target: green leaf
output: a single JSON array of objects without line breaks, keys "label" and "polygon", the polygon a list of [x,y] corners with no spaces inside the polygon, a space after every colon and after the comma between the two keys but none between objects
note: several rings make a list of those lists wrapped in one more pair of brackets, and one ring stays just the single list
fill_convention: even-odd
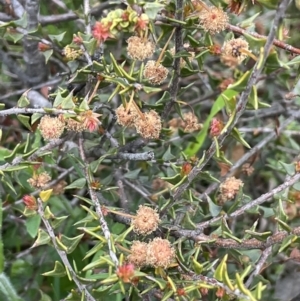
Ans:
[{"label": "green leaf", "polygon": [[30,117],[25,115],[18,114],[17,117],[20,122],[28,129],[31,130],[30,119]]},{"label": "green leaf", "polygon": [[171,149],[170,144],[167,150],[164,154],[162,158],[164,162],[169,161],[176,158],[176,156],[175,156],[171,153]]},{"label": "green leaf", "polygon": [[81,189],[86,186],[86,180],[85,178],[81,178],[74,181],[74,182],[69,185],[64,188],[66,189]]},{"label": "green leaf", "polygon": [[124,174],[124,177],[128,179],[137,179],[139,174],[141,170],[141,168],[139,168],[128,172]]},{"label": "green leaf", "polygon": [[55,35],[50,34],[48,35],[49,37],[52,41],[56,40],[57,42],[61,42],[63,40],[66,33],[67,32],[63,32],[63,33]]},{"label": "green leaf", "polygon": [[11,152],[9,156],[5,156],[4,159],[6,162],[11,163],[15,157],[17,152],[19,149],[21,144],[19,142],[15,147],[13,151]]},{"label": "green leaf", "polygon": [[60,238],[56,237],[56,241],[63,250],[68,254],[72,253],[75,249],[80,241],[84,235],[85,234],[81,234],[75,237],[70,238],[64,235],[60,235]]},{"label": "green leaf", "polygon": [[45,57],[45,63],[47,64],[49,60],[53,53],[53,49],[48,49],[50,50],[43,51],[42,53]]},{"label": "green leaf", "polygon": [[157,14],[160,10],[164,8],[164,5],[157,2],[146,2],[146,3],[143,7],[144,10],[146,15],[151,19],[153,20],[155,19]]},{"label": "green leaf", "polygon": [[42,274],[44,276],[60,277],[64,277],[66,275],[66,271],[64,266],[58,261],[55,261],[55,266],[53,270]]},{"label": "green leaf", "polygon": [[214,217],[218,216],[222,209],[222,207],[221,206],[217,206],[211,199],[207,194],[206,196],[209,207],[209,210],[210,214]]},{"label": "green leaf", "polygon": [[290,163],[288,164],[281,161],[279,161],[279,164],[282,165],[287,174],[291,176],[295,174],[295,165],[294,163]]},{"label": "green leaf", "polygon": [[27,107],[30,103],[29,99],[28,99],[27,95],[29,91],[28,89],[27,91],[22,94],[17,103],[17,107],[22,108]]},{"label": "green leaf", "polygon": [[50,241],[50,235],[49,237],[48,233],[41,229],[39,229],[38,232],[38,236],[32,247],[32,248],[42,245],[48,244]]},{"label": "green leaf", "polygon": [[35,215],[28,218],[27,219],[25,225],[26,225],[26,229],[29,235],[33,238],[35,238],[37,236],[39,228],[41,221],[41,219],[39,215]]}]

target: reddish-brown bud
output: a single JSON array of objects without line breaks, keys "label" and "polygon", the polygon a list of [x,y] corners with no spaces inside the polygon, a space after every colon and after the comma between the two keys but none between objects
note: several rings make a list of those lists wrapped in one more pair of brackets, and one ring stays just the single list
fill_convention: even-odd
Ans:
[{"label": "reddish-brown bud", "polygon": [[37,205],[36,198],[34,196],[28,195],[24,195],[22,199],[24,204],[28,209],[35,210],[37,209]]},{"label": "reddish-brown bud", "polygon": [[76,35],[73,35],[73,42],[78,45],[81,45],[83,43],[83,39],[80,37]]},{"label": "reddish-brown bud", "polygon": [[43,42],[39,42],[38,45],[38,49],[39,51],[44,52],[52,48],[50,47],[52,46],[42,43]]},{"label": "reddish-brown bud", "polygon": [[189,162],[185,162],[182,166],[181,173],[182,176],[187,176],[190,172],[192,170],[192,166]]},{"label": "reddish-brown bud", "polygon": [[129,283],[130,282],[130,278],[132,278],[134,274],[134,265],[130,263],[129,264],[125,264],[119,267],[118,268],[116,272],[117,276],[125,283]]},{"label": "reddish-brown bud", "polygon": [[210,132],[210,136],[212,137],[219,136],[221,132],[224,127],[224,125],[222,121],[216,118],[213,118],[211,122]]}]

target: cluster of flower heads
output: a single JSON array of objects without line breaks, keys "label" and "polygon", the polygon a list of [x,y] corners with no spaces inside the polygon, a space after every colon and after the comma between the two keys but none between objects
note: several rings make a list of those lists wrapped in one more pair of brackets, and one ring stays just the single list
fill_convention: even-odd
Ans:
[{"label": "cluster of flower heads", "polygon": [[136,131],[145,139],[158,139],[162,127],[161,123],[161,119],[157,112],[153,110],[144,113],[138,112],[136,108],[132,105],[129,109],[124,108],[124,106],[122,105],[116,109],[117,123],[123,126],[135,127]]},{"label": "cluster of flower heads", "polygon": [[129,5],[126,10],[118,9],[112,11],[108,13],[108,15],[99,22],[96,22],[93,28],[92,33],[94,38],[101,43],[105,41],[106,39],[115,37],[120,32],[125,32],[123,31],[132,32],[136,32],[140,33],[148,29],[149,17],[144,13],[139,14],[136,10],[133,10]]},{"label": "cluster of flower heads", "polygon": [[171,264],[174,259],[175,255],[175,251],[170,242],[166,239],[156,237],[148,243],[137,241],[133,241],[131,248],[131,253],[128,257],[128,261],[136,266],[141,267],[146,266],[167,268]]},{"label": "cluster of flower heads", "polygon": [[220,190],[220,194],[218,200],[220,204],[224,204],[225,202],[233,199],[239,191],[240,188],[243,187],[243,182],[239,179],[234,178],[236,177],[229,177],[221,184],[219,190]]},{"label": "cluster of flower heads", "polygon": [[[173,261],[175,253],[174,249],[168,240],[156,237],[148,243],[143,242],[139,241],[134,241],[131,247],[131,253],[128,257],[128,261],[136,266],[140,267],[145,266],[160,267],[167,268],[169,264]],[[131,225],[135,233],[142,235],[148,235],[152,233],[157,229],[160,222],[160,219],[157,211],[149,207],[142,205],[140,205],[136,215],[133,219],[132,217]]]},{"label": "cluster of flower heads", "polygon": [[72,131],[81,132],[85,130],[94,131],[97,129],[100,122],[97,118],[101,115],[89,110],[82,113],[74,118],[76,119],[70,118],[65,119],[62,115],[56,117],[52,117],[48,115],[43,116],[40,121],[38,128],[40,130],[42,137],[46,140],[58,139],[62,134],[65,129]]},{"label": "cluster of flower heads", "polygon": [[[127,50],[129,57],[133,59],[142,61],[146,59],[151,58],[155,50],[155,45],[150,41],[148,39],[136,36],[131,36],[127,41],[128,45]],[[146,64],[143,75],[150,83],[154,85],[158,85],[162,83],[166,79],[168,75],[168,69],[158,62],[154,60],[149,60]]]},{"label": "cluster of flower heads", "polygon": [[197,116],[193,113],[192,112],[188,112],[183,114],[183,119],[179,118],[175,118],[171,119],[168,123],[170,127],[175,129],[180,128],[181,128],[186,132],[188,133],[200,130],[202,128],[202,124],[199,123],[198,120]]}]

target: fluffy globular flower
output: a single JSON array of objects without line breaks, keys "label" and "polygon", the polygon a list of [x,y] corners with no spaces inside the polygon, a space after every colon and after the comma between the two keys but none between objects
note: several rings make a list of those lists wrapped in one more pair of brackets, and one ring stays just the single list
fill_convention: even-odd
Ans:
[{"label": "fluffy globular flower", "polygon": [[131,282],[131,279],[134,275],[134,265],[130,263],[126,263],[121,266],[118,267],[116,273],[119,278],[125,283],[127,283]]},{"label": "fluffy globular flower", "polygon": [[220,186],[220,193],[219,200],[220,204],[222,204],[227,201],[230,200],[231,200],[235,197],[239,190],[243,185],[243,182],[239,179],[234,178],[236,177],[228,177]]},{"label": "fluffy globular flower", "polygon": [[128,54],[132,59],[137,60],[143,61],[147,58],[149,58],[153,55],[155,48],[154,44],[150,41],[146,39],[141,38],[137,36],[131,36],[127,41],[128,44],[127,49]]},{"label": "fluffy globular flower", "polygon": [[160,267],[167,268],[173,260],[175,255],[175,251],[171,244],[168,240],[160,238],[153,238],[155,239],[148,244],[147,253],[147,261],[148,265],[155,267]]},{"label": "fluffy globular flower", "polygon": [[28,179],[27,181],[32,187],[37,188],[43,188],[51,179],[51,178],[47,172],[44,172],[40,174],[34,174],[32,178]]},{"label": "fluffy globular flower", "polygon": [[220,8],[212,6],[213,7],[203,7],[200,12],[199,14],[199,18],[200,24],[203,28],[204,30],[209,32],[211,34],[215,34],[225,30],[229,20],[227,13],[225,12]]},{"label": "fluffy globular flower", "polygon": [[134,106],[132,105],[128,110],[122,105],[120,105],[115,111],[117,118],[117,123],[123,126],[133,126],[134,124],[134,122],[138,115],[138,113]]},{"label": "fluffy globular flower", "polygon": [[133,241],[131,248],[131,253],[128,257],[128,261],[134,264],[135,266],[140,267],[145,266],[147,261],[147,244],[143,242],[137,241]]},{"label": "fluffy globular flower", "polygon": [[60,137],[64,130],[65,125],[63,121],[62,121],[57,117],[51,117],[48,115],[46,115],[41,118],[38,128],[40,130],[42,137],[46,140],[56,139]]},{"label": "fluffy globular flower", "polygon": [[161,131],[162,126],[161,125],[161,119],[157,112],[153,110],[150,111],[143,114],[144,118],[139,117],[135,119],[134,124],[138,133],[144,138],[147,139],[158,139]]},{"label": "fluffy globular flower", "polygon": [[66,126],[67,130],[72,131],[79,132],[83,132],[81,131],[85,130],[85,128],[84,124],[81,122],[79,122],[71,118],[68,118],[66,122]]},{"label": "fluffy globular flower", "polygon": [[190,112],[183,114],[184,124],[184,131],[187,132],[191,132],[196,131],[201,129],[202,125],[198,123],[198,121],[197,117],[194,113]]},{"label": "fluffy globular flower", "polygon": [[246,57],[247,59],[247,53],[251,52],[250,51],[248,42],[241,38],[236,38],[238,39],[232,39],[224,43],[222,50],[221,61],[226,65],[230,67],[234,67],[241,63]]},{"label": "fluffy globular flower", "polygon": [[92,30],[92,33],[93,37],[101,43],[103,42],[110,37],[111,37],[110,28],[111,24],[109,22],[105,24],[106,23],[100,22],[96,22]]},{"label": "fluffy globular flower", "polygon": [[144,76],[151,84],[158,85],[162,83],[167,77],[168,73],[168,69],[164,67],[164,66],[160,64],[155,64],[157,63],[153,60],[149,60],[146,65],[144,71]]},{"label": "fluffy globular flower", "polygon": [[140,205],[138,210],[136,216],[132,219],[131,224],[133,227],[133,231],[138,234],[147,235],[151,233],[156,230],[160,221],[157,211],[149,207]]}]

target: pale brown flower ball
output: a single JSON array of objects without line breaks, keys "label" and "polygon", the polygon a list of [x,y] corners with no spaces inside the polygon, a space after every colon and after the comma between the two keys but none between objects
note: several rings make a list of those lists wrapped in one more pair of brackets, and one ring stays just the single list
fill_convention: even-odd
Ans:
[{"label": "pale brown flower ball", "polygon": [[198,123],[198,119],[196,115],[194,113],[190,112],[183,114],[184,124],[185,122],[184,131],[187,132],[191,132],[199,130],[202,128],[202,125]]},{"label": "pale brown flower ball", "polygon": [[241,38],[236,38],[238,39],[232,39],[224,43],[222,50],[221,61],[226,65],[230,67],[234,67],[239,64],[246,58],[247,58],[247,52],[250,52],[248,42]]},{"label": "pale brown flower ball", "polygon": [[136,216],[132,219],[131,224],[133,226],[133,230],[134,232],[139,234],[146,235],[150,234],[157,229],[158,225],[160,221],[157,211],[151,208],[146,206],[140,205],[138,210]]},{"label": "pale brown flower ball", "polygon": [[130,250],[131,250],[131,254],[128,257],[128,261],[136,266],[141,267],[146,265],[147,263],[147,244],[143,242],[137,241],[133,241],[133,243]]},{"label": "pale brown flower ball", "polygon": [[236,179],[235,177],[228,177],[220,186],[220,193],[219,200],[220,204],[222,204],[229,200],[232,200],[236,195],[239,191],[240,187],[244,186],[243,185],[243,183],[240,179]]},{"label": "pale brown flower ball", "polygon": [[128,54],[132,59],[137,60],[143,61],[144,60],[151,57],[153,55],[155,48],[154,44],[152,42],[137,36],[131,36],[127,41],[128,44],[127,49]]},{"label": "pale brown flower ball", "polygon": [[154,267],[160,267],[167,268],[174,259],[175,255],[175,251],[171,244],[168,240],[159,238],[156,238],[148,244],[147,253],[147,264]]},{"label": "pale brown flower ball", "polygon": [[66,129],[70,131],[81,132],[85,130],[85,127],[83,123],[81,122],[79,122],[71,118],[68,118],[66,122]]},{"label": "pale brown flower ball", "polygon": [[148,139],[158,139],[161,131],[162,126],[161,123],[161,119],[157,112],[153,110],[150,111],[145,113],[144,114],[144,119],[140,117],[136,119],[135,118],[134,127],[135,125],[137,131],[143,138]]},{"label": "pale brown flower ball", "polygon": [[227,13],[225,12],[220,8],[213,6],[211,7],[203,8],[200,13],[199,16],[199,21],[204,30],[209,32],[209,33],[213,35],[222,31],[225,30],[229,20]]},{"label": "pale brown flower ball", "polygon": [[45,186],[51,179],[51,178],[47,172],[42,172],[44,173],[34,175],[33,177],[27,180],[27,181],[32,187],[37,188],[41,188]]},{"label": "pale brown flower ball", "polygon": [[128,111],[127,111],[123,105],[120,105],[115,111],[117,118],[117,123],[123,126],[127,126],[129,127],[134,125],[134,122],[137,117],[138,117],[138,113],[134,106],[132,105]]},{"label": "pale brown flower ball", "polygon": [[38,128],[40,130],[42,137],[46,140],[56,139],[60,137],[64,130],[65,125],[63,121],[62,121],[57,117],[51,117],[48,115],[46,115],[41,118]]},{"label": "pale brown flower ball", "polygon": [[158,85],[162,83],[167,77],[168,73],[168,69],[164,67],[164,66],[160,64],[155,64],[157,63],[153,60],[151,60],[147,62],[147,63],[144,70],[144,76],[150,83],[154,85]]}]

